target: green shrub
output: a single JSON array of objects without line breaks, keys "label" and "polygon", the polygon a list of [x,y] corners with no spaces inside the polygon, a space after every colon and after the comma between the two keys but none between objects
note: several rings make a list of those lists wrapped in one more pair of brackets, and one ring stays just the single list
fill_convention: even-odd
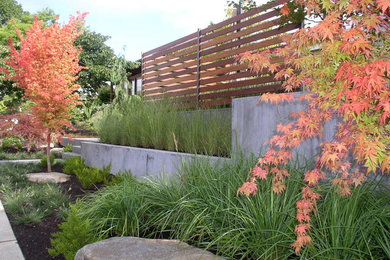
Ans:
[{"label": "green shrub", "polygon": [[110,167],[106,167],[102,170],[97,168],[90,167],[78,168],[75,172],[76,175],[80,181],[82,183],[83,187],[88,188],[92,187],[94,184],[101,183],[105,182],[106,184],[109,180],[110,176],[110,168],[112,167],[108,166]]},{"label": "green shrub", "polygon": [[64,256],[66,260],[73,260],[77,251],[85,245],[101,240],[91,231],[90,226],[89,219],[83,219],[77,214],[79,209],[78,209],[77,202],[75,205],[71,205],[66,218],[63,223],[59,224],[60,232],[52,234],[53,239],[50,239],[53,248],[48,249],[50,256],[56,257],[60,255]]},{"label": "green shrub", "polygon": [[102,88],[99,90],[98,97],[98,98],[102,104],[105,104],[110,103],[110,95],[111,91],[110,88]]},{"label": "green shrub", "polygon": [[[48,156],[44,155],[41,160],[40,163],[40,164],[42,168],[47,167],[47,157]],[[54,165],[55,155],[56,154],[51,153],[50,156],[50,164],[53,165]]]},{"label": "green shrub", "polygon": [[5,149],[9,148],[20,149],[23,147],[23,140],[17,137],[7,137],[3,139],[2,144],[2,148]]},{"label": "green shrub", "polygon": [[85,168],[84,161],[81,157],[77,156],[74,157],[72,157],[65,160],[65,165],[63,171],[67,174],[74,174],[81,169]]},{"label": "green shrub", "polygon": [[72,144],[69,144],[67,145],[63,148],[64,153],[65,152],[72,152],[73,151],[73,147]]},{"label": "green shrub", "polygon": [[98,183],[109,183],[111,179],[110,171],[111,165],[105,167],[101,170],[96,168],[90,167],[85,166],[84,161],[81,157],[76,156],[68,159],[65,162],[64,173],[71,174],[75,174],[84,187],[89,188]]}]

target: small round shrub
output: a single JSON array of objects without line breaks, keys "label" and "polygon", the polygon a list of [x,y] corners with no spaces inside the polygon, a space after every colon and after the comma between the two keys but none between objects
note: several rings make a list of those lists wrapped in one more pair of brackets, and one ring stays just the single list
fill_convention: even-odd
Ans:
[{"label": "small round shrub", "polygon": [[98,99],[100,100],[102,104],[106,104],[110,103],[111,99],[110,101],[110,92],[111,92],[109,88],[101,88],[99,91],[98,95]]},{"label": "small round shrub", "polygon": [[23,140],[17,137],[7,137],[3,139],[2,144],[2,149],[12,148],[20,150],[23,146]]}]

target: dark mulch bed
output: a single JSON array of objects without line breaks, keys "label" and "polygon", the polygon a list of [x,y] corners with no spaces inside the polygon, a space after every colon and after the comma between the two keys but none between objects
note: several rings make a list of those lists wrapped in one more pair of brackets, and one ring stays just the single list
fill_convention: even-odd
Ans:
[{"label": "dark mulch bed", "polygon": [[[55,214],[47,217],[42,221],[43,222],[25,225],[21,224],[16,224],[11,214],[7,214],[16,238],[26,260],[35,260],[58,259],[64,259],[62,256],[54,258],[50,256],[47,249],[51,248],[50,237],[51,239],[51,234],[59,231],[58,225],[63,221]],[[71,175],[71,181],[61,184],[65,192],[70,196],[70,200],[74,202],[76,199],[81,198],[88,193],[95,191],[103,185],[99,185],[93,189],[86,190],[82,186],[80,182],[75,175]],[[62,166],[54,166],[51,171],[62,172]]]}]

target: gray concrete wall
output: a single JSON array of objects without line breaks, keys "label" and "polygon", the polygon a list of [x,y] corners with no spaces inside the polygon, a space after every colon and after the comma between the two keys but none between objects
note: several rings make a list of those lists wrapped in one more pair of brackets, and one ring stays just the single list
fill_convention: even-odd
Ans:
[{"label": "gray concrete wall", "polygon": [[[266,102],[257,103],[259,96],[254,97],[248,97],[233,99],[232,104],[232,146],[233,151],[241,150],[245,154],[253,153],[257,156],[264,154],[268,146],[266,142],[270,140],[277,132],[277,124],[287,124],[295,120],[290,116],[291,112],[298,112],[304,110],[308,104],[297,100],[286,102],[282,102],[277,105]],[[299,158],[300,161],[311,160],[319,153],[320,145],[324,140],[332,140],[336,132],[337,120],[333,119],[325,124],[323,133],[323,137],[314,138],[306,141],[296,149],[293,152],[295,158]],[[297,93],[294,95],[298,96],[303,93]]]},{"label": "gray concrete wall", "polygon": [[205,158],[209,160],[213,163],[222,163],[231,159],[228,158],[214,157],[190,154],[158,150],[131,147],[89,142],[81,142],[81,155],[85,160],[86,165],[98,168],[102,168],[109,165],[111,162],[111,173],[116,174],[120,171],[130,170],[134,176],[143,177],[159,177],[163,176],[168,178],[178,172],[181,168],[183,162],[189,163],[199,158]]}]

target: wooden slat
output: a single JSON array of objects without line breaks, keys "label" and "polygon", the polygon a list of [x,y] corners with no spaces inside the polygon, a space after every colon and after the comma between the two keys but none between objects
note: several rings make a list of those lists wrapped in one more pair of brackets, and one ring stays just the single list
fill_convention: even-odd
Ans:
[{"label": "wooden slat", "polygon": [[290,24],[286,26],[261,33],[250,36],[237,41],[230,42],[222,45],[216,46],[216,47],[201,51],[201,56],[204,56],[210,54],[227,49],[228,49],[242,45],[255,41],[256,41],[270,37],[280,34],[299,28],[301,26],[298,24]]},{"label": "wooden slat", "polygon": [[190,87],[195,87],[196,85],[196,81],[187,83],[181,84],[179,84],[171,86],[167,86],[159,88],[149,89],[144,90],[144,95],[147,95],[157,93],[164,93],[170,91],[176,90],[183,89]]},{"label": "wooden slat", "polygon": [[158,95],[143,97],[146,99],[150,99],[152,97],[158,99],[170,97],[186,95],[191,94],[196,94],[196,85],[195,88],[187,88],[183,90],[179,90],[174,92],[167,92],[162,94],[158,94]]},{"label": "wooden slat", "polygon": [[196,32],[178,39],[169,43],[156,48],[151,50],[144,53],[143,54],[143,55],[146,59],[147,57],[154,53],[157,53],[162,50],[167,49],[171,47],[187,41],[197,36],[197,32]]},{"label": "wooden slat", "polygon": [[197,38],[195,38],[195,39],[181,45],[177,46],[174,47],[168,50],[163,51],[160,53],[153,55],[148,59],[150,60],[154,60],[159,57],[161,57],[168,54],[168,55],[180,50],[182,50],[186,48],[190,47],[196,44],[197,44]]},{"label": "wooden slat", "polygon": [[220,92],[201,94],[200,97],[201,100],[225,97],[232,97],[246,95],[258,94],[273,91],[281,90],[283,89],[282,84],[277,84],[273,85],[267,85],[255,87],[239,89],[237,90],[231,90]]},{"label": "wooden slat", "polygon": [[176,72],[175,72],[168,74],[162,75],[158,77],[151,77],[142,82],[144,82],[144,84],[146,84],[155,82],[159,82],[161,80],[167,79],[169,78],[181,76],[187,74],[191,74],[197,71],[197,68],[196,67],[192,68],[186,69]]},{"label": "wooden slat", "polygon": [[257,14],[270,9],[281,4],[285,3],[287,0],[277,0],[275,1],[257,8],[255,8],[241,14],[235,16],[226,20],[216,24],[208,27],[202,30],[201,31],[202,36],[203,35],[218,29],[232,23],[234,23],[241,20]]},{"label": "wooden slat", "polygon": [[235,71],[247,69],[248,67],[248,65],[246,64],[239,64],[235,65],[232,65],[228,67],[217,69],[210,71],[204,72],[200,75],[203,77],[215,76],[218,75],[227,73]]},{"label": "wooden slat", "polygon": [[176,78],[173,78],[165,81],[153,83],[146,84],[149,88],[158,87],[167,86],[172,85],[172,84],[181,82],[192,81],[196,80],[197,76],[198,75],[190,75],[186,76]]},{"label": "wooden slat", "polygon": [[246,46],[242,46],[241,48],[232,50],[227,50],[223,52],[217,53],[213,55],[202,57],[201,60],[204,64],[204,62],[209,62],[214,60],[229,57],[236,55],[238,55],[247,51],[251,51],[256,50],[267,47],[267,46],[276,45],[282,43],[282,39],[279,37],[263,41],[258,43],[254,43]]},{"label": "wooden slat", "polygon": [[145,66],[148,67],[153,64],[161,64],[165,61],[173,60],[173,59],[181,57],[179,56],[184,56],[197,51],[197,46],[193,46],[186,49],[180,50],[169,55],[168,55],[157,57],[153,60],[150,60],[145,63]]},{"label": "wooden slat", "polygon": [[253,79],[243,80],[227,83],[223,83],[211,86],[207,86],[201,87],[201,92],[205,92],[221,90],[246,86],[248,86],[260,84],[275,82],[276,81],[273,76],[269,76],[267,77],[255,78]]},{"label": "wooden slat", "polygon": [[207,48],[212,46],[216,46],[218,44],[232,40],[235,40],[243,36],[249,35],[256,32],[278,25],[280,23],[281,19],[277,19],[272,21],[264,23],[251,27],[245,29],[234,33],[229,34],[223,37],[216,38],[205,43],[201,45],[201,49],[203,50]]},{"label": "wooden slat", "polygon": [[279,16],[279,11],[275,10],[268,13],[266,13],[262,15],[256,16],[250,19],[244,21],[222,29],[209,34],[205,35],[201,38],[201,42],[203,43],[215,38],[230,34],[230,33],[239,31],[243,28],[248,27],[261,22],[265,22],[265,20],[278,16]]},{"label": "wooden slat", "polygon": [[145,78],[149,78],[152,76],[162,75],[184,69],[189,68],[190,68],[197,65],[197,61],[195,60],[191,61],[186,63],[180,64],[176,66],[169,67],[165,69],[160,69],[162,70],[146,73],[145,74]]},{"label": "wooden slat", "polygon": [[222,82],[237,79],[248,77],[256,76],[256,73],[252,72],[248,70],[244,70],[246,71],[240,71],[236,73],[232,74],[225,74],[221,76],[217,77],[208,78],[204,79],[201,79],[200,83],[202,86],[214,83]]},{"label": "wooden slat", "polygon": [[195,59],[196,58],[196,54],[191,54],[193,55],[186,56],[176,60],[170,61],[166,63],[165,63],[155,66],[144,69],[144,71],[145,73],[153,71],[157,71],[159,69],[167,67],[173,66],[176,64],[184,63],[184,62]]}]

